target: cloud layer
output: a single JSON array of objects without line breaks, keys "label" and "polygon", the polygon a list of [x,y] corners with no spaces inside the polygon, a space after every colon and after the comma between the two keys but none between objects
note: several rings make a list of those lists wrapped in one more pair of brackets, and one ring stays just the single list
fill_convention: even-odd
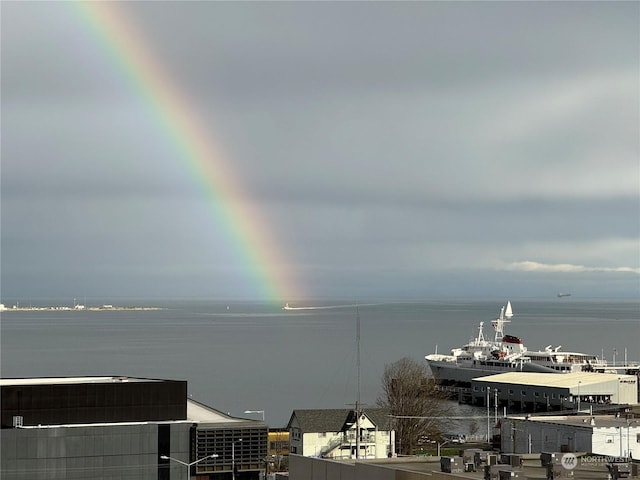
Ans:
[{"label": "cloud layer", "polygon": [[[569,279],[587,295],[601,293],[604,273],[609,296],[639,295],[640,179],[638,19],[640,5],[632,2],[282,2],[122,2],[117,6],[188,101],[191,113],[220,149],[249,195],[242,200],[259,212],[285,259],[277,268],[292,272],[307,296],[376,296],[483,295],[507,288],[519,295],[545,295]],[[2,5],[2,297],[78,295],[256,297],[247,266],[234,259],[234,246],[199,184],[165,136],[153,112],[70,4],[55,2],[12,2]],[[511,281],[494,278],[497,268]]]}]

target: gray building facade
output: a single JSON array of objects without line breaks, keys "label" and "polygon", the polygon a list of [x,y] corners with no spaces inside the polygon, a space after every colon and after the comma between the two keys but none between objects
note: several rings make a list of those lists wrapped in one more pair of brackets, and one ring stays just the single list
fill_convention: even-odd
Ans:
[{"label": "gray building facade", "polygon": [[2,429],[0,433],[0,477],[4,480],[74,479],[120,480],[124,479],[155,480],[185,480],[197,475],[200,480],[232,480],[234,470],[236,480],[257,480],[263,470],[267,444],[268,428],[264,422],[233,417],[187,398],[187,382],[123,377],[66,377],[60,378],[0,379]]}]

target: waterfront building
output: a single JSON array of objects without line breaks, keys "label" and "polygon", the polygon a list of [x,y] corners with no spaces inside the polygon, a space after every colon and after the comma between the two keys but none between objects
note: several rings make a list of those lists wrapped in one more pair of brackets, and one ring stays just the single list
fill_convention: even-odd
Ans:
[{"label": "waterfront building", "polygon": [[499,405],[510,410],[528,411],[571,410],[586,410],[613,405],[638,405],[638,378],[634,375],[622,375],[585,372],[565,373],[567,374],[510,372],[472,379],[471,394],[472,402],[477,405],[486,405],[488,400],[491,406]]}]

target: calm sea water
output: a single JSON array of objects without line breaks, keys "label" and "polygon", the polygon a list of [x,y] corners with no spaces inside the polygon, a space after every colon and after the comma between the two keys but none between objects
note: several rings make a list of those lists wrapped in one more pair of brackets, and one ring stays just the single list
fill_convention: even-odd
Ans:
[{"label": "calm sea water", "polygon": [[[356,309],[341,302],[314,303],[317,309],[286,311],[274,304],[211,302],[185,300],[172,302],[138,301],[123,304],[162,306],[166,309],[155,311],[62,311],[6,312],[1,315],[1,373],[3,377],[91,375],[116,375],[188,380],[188,393],[195,399],[233,415],[251,417],[242,413],[246,410],[265,410],[267,423],[275,427],[285,425],[294,409],[313,408],[345,408],[354,403],[357,395]],[[385,366],[407,356],[421,362],[425,355],[435,351],[444,352],[461,345],[476,335],[479,321],[485,321],[485,335],[492,336],[490,324],[506,301],[471,301],[453,300],[416,303],[384,303],[359,305],[361,402],[373,407],[380,392],[380,380]],[[604,355],[609,362],[617,350],[616,361],[623,361],[625,352],[629,360],[640,360],[640,300],[592,301],[564,298],[546,301],[512,300],[514,319],[505,328],[506,333],[521,336],[529,350],[561,345],[563,349]]]}]

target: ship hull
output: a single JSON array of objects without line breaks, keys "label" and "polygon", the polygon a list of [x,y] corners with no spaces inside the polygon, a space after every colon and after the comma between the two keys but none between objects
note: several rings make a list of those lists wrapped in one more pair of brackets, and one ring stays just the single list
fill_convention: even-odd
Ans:
[{"label": "ship hull", "polygon": [[518,364],[509,364],[499,367],[465,366],[452,362],[439,361],[426,359],[436,383],[446,385],[451,385],[470,386],[472,379],[485,376],[516,371],[522,372],[559,373],[559,372],[541,365],[532,363]]}]

